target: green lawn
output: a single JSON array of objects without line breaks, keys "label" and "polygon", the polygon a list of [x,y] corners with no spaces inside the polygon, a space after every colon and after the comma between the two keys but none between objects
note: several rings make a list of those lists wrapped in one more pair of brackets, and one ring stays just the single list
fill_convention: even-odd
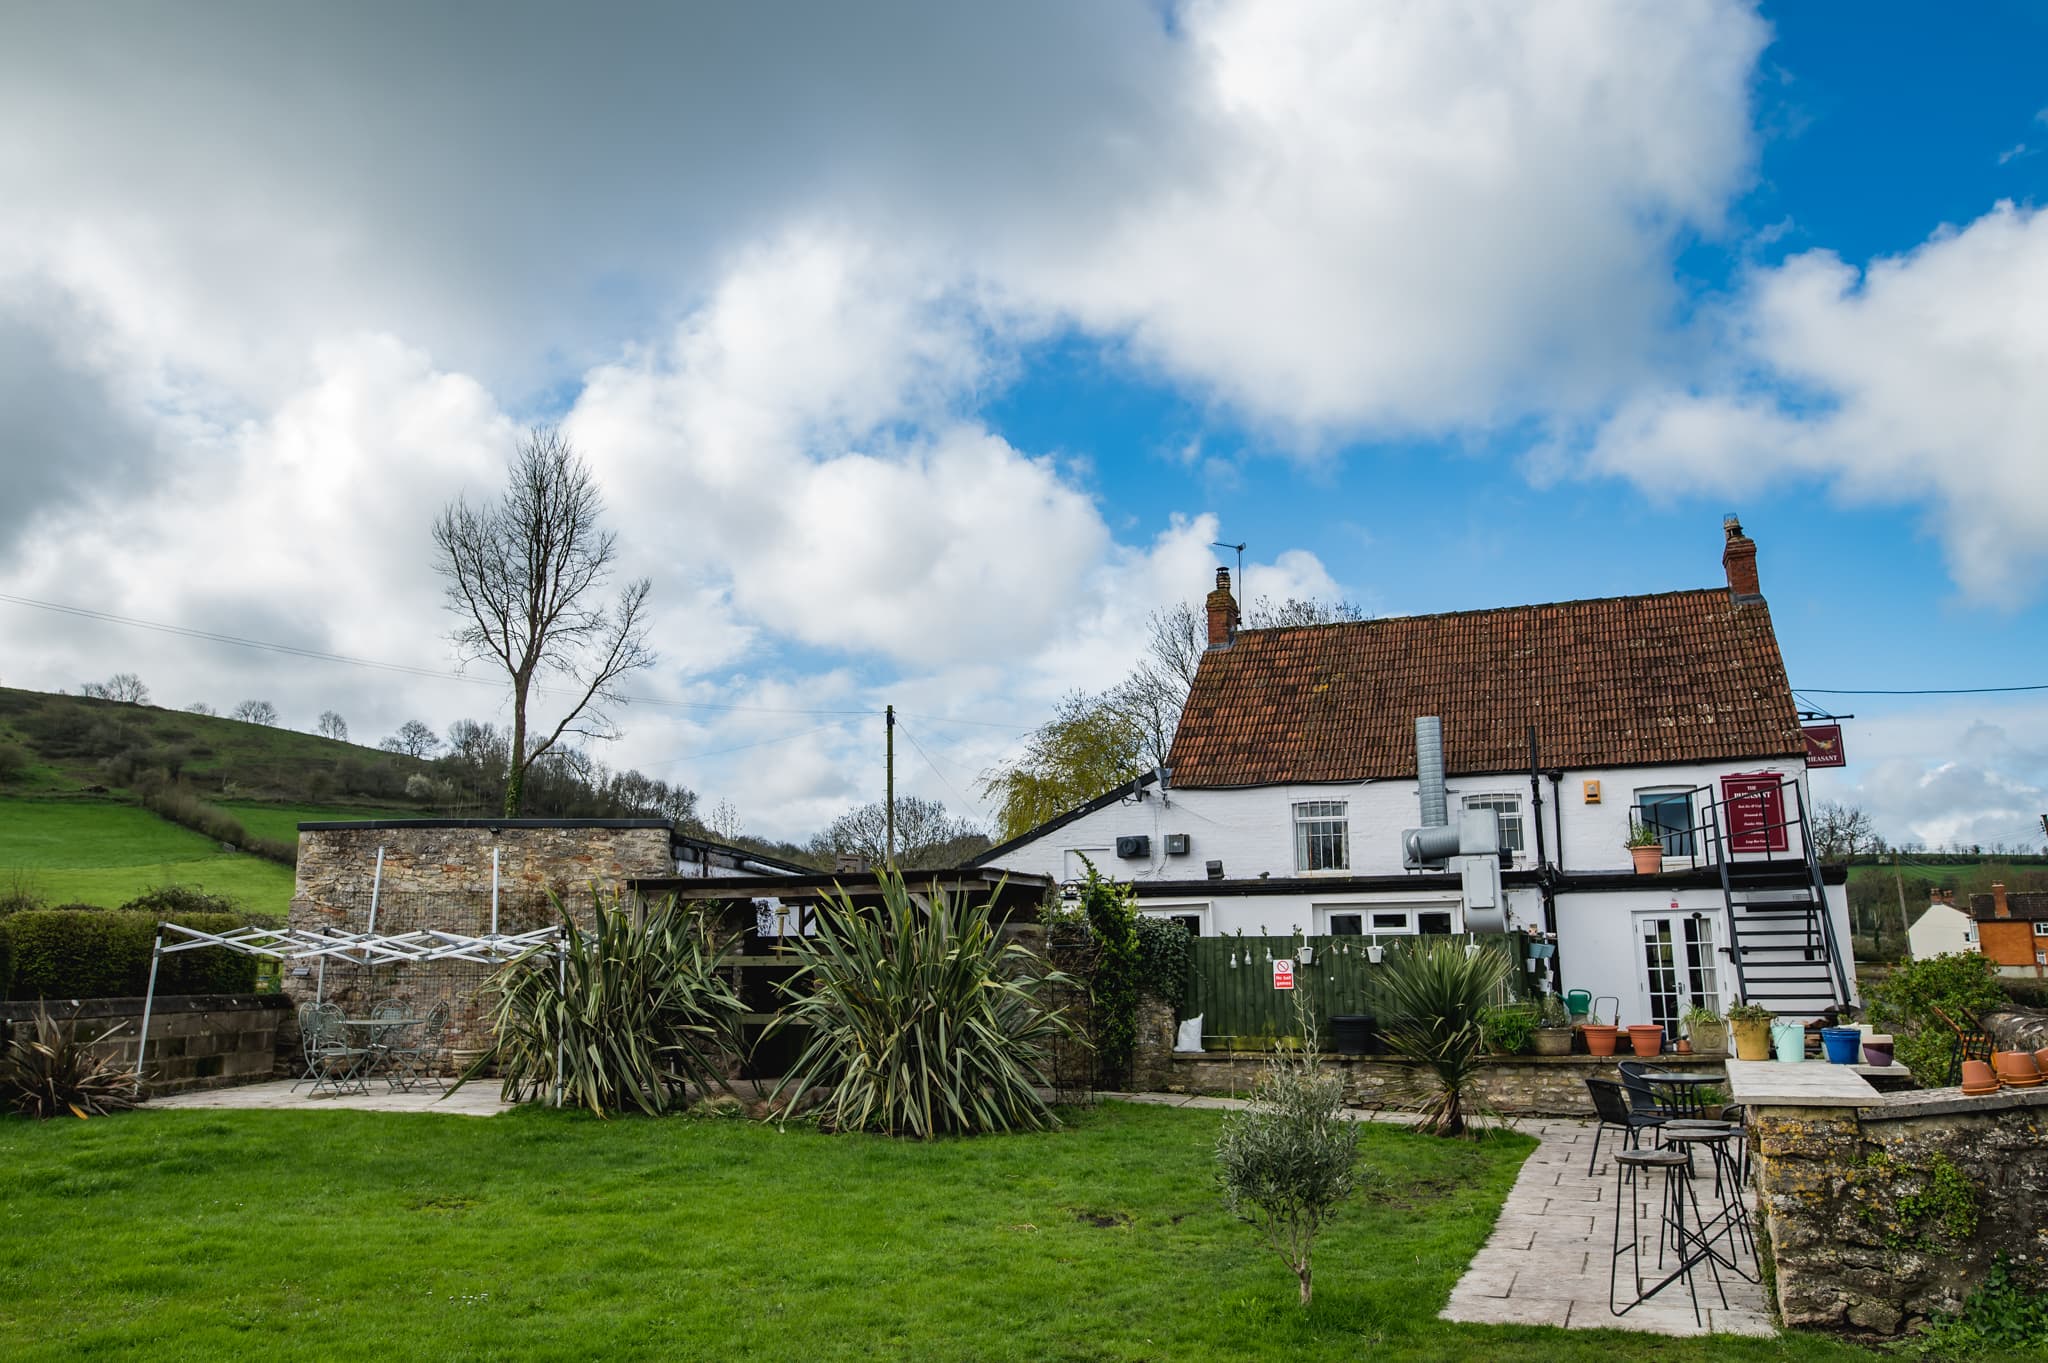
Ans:
[{"label": "green lawn", "polygon": [[155,886],[170,883],[193,885],[235,898],[249,909],[283,913],[291,897],[294,879],[291,869],[247,854],[222,852],[219,844],[134,805],[105,800],[0,798],[0,886],[12,887],[18,880],[53,902],[82,902],[115,906]]},{"label": "green lawn", "polygon": [[1876,1356],[1826,1339],[1673,1341],[1613,1333],[1451,1326],[1433,1318],[1491,1223],[1531,1141],[1507,1135],[1476,1146],[1372,1127],[1364,1157],[1383,1177],[1321,1242],[1315,1307],[1302,1313],[1290,1274],[1221,1211],[1211,1183],[1216,1114],[1107,1104],[1058,1134],[919,1144],[728,1121],[612,1120],[533,1109],[494,1119],[331,1112],[159,1112],[38,1126],[0,1121],[0,1358],[648,1359],[945,1360],[1419,1360],[1566,1363],[1595,1359],[1872,1361]]}]

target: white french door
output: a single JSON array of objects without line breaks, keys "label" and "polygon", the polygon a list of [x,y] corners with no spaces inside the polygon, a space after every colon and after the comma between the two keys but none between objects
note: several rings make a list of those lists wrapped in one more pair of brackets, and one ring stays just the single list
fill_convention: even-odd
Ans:
[{"label": "white french door", "polygon": [[1678,1022],[1688,1007],[1699,1005],[1721,1009],[1713,917],[1702,914],[1637,914],[1636,927],[1639,1015],[1664,1027],[1669,1038],[1678,1036]]}]

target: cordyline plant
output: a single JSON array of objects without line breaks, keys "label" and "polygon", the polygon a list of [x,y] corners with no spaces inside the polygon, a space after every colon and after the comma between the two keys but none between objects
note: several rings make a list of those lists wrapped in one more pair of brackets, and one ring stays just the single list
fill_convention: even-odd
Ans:
[{"label": "cordyline plant", "polygon": [[1507,958],[1493,951],[1470,951],[1455,939],[1441,938],[1390,959],[1381,984],[1391,1021],[1385,1031],[1397,1054],[1419,1063],[1421,1129],[1443,1137],[1465,1134],[1467,1108],[1473,1105],[1471,1092],[1484,1052],[1484,1020],[1511,969]]},{"label": "cordyline plant", "polygon": [[1313,1287],[1311,1259],[1314,1242],[1325,1222],[1351,1195],[1356,1185],[1356,1164],[1360,1133],[1356,1123],[1342,1115],[1342,1079],[1319,1064],[1314,1026],[1302,997],[1294,1001],[1305,1044],[1299,1052],[1275,1052],[1243,1112],[1225,1117],[1217,1148],[1218,1180],[1229,1212],[1253,1226],[1297,1277],[1301,1305],[1310,1304]]},{"label": "cordyline plant", "polygon": [[1074,984],[1020,944],[1005,943],[988,904],[956,901],[936,885],[914,898],[900,874],[884,871],[880,874],[881,904],[861,907],[843,888],[828,902],[814,937],[794,939],[798,971],[780,987],[790,1001],[768,1030],[804,1027],[808,1041],[770,1099],[826,1088],[819,1117],[837,1129],[875,1131],[926,1139],[948,1134],[1047,1129],[1059,1123],[1041,1095],[1050,1043],[1073,1029],[1061,1013],[1040,1003],[1046,986]]},{"label": "cordyline plant", "polygon": [[133,1107],[134,1071],[90,1049],[118,1033],[117,1026],[88,1041],[78,1039],[75,1021],[58,1022],[40,1005],[33,1016],[33,1033],[16,1036],[0,1056],[0,1099],[19,1114],[42,1120],[68,1114],[83,1119]]},{"label": "cordyline plant", "polygon": [[561,1093],[561,1100],[601,1115],[632,1109],[654,1115],[679,1105],[691,1083],[702,1093],[724,1086],[737,1047],[741,1002],[722,970],[733,940],[716,938],[708,914],[669,897],[640,907],[594,895],[594,926],[584,930],[556,903],[565,924],[561,954],[537,947],[502,968],[485,989],[494,1044],[462,1077],[463,1084],[494,1063],[500,1067],[507,1101]]}]

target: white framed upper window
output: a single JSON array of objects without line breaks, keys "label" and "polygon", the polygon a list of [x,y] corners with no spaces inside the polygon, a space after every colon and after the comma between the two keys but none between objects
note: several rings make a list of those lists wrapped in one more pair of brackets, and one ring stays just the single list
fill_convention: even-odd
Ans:
[{"label": "white framed upper window", "polygon": [[1406,908],[1387,908],[1368,903],[1314,904],[1313,909],[1318,932],[1330,936],[1407,934],[1415,931],[1414,911]]},{"label": "white framed upper window", "polygon": [[1512,794],[1479,794],[1464,797],[1463,805],[1466,810],[1491,810],[1498,815],[1503,850],[1520,857],[1525,851],[1524,824],[1520,796]]},{"label": "white framed upper window", "polygon": [[1636,790],[1633,818],[1659,836],[1665,857],[1690,857],[1695,854],[1696,842],[1694,815],[1690,789],[1652,789]]},{"label": "white framed upper window", "polygon": [[2048,937],[2048,920],[2038,920],[2033,923],[2032,931],[2034,935],[2038,937]]},{"label": "white framed upper window", "polygon": [[1312,872],[1349,869],[1348,825],[1347,801],[1306,801],[1293,804],[1293,819],[1297,871]]}]

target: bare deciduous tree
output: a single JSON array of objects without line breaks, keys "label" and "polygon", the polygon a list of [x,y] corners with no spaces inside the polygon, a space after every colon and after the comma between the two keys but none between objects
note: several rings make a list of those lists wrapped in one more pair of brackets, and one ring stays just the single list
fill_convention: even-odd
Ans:
[{"label": "bare deciduous tree", "polygon": [[704,827],[716,839],[731,843],[745,835],[744,822],[739,810],[730,800],[721,798],[710,810],[704,818]]},{"label": "bare deciduous tree", "polygon": [[187,713],[203,716],[216,716],[218,712],[210,705],[202,701],[196,701],[184,707]]},{"label": "bare deciduous tree", "polygon": [[379,745],[382,750],[418,758],[431,757],[440,745],[440,740],[433,730],[423,722],[415,719],[406,721],[395,734],[380,741]]},{"label": "bare deciduous tree", "polygon": [[1241,628],[1250,629],[1284,628],[1358,622],[1371,617],[1354,602],[1291,597],[1277,603],[1265,596],[1252,601]]},{"label": "bare deciduous tree", "polygon": [[238,704],[230,713],[231,718],[246,722],[270,726],[275,726],[279,719],[278,712],[275,706],[267,700],[249,699]]},{"label": "bare deciduous tree", "polygon": [[[956,865],[987,847],[987,836],[969,820],[951,816],[942,802],[911,796],[900,796],[895,800],[896,864],[906,870],[938,869]],[[885,804],[876,800],[839,816],[812,844],[812,851],[822,856],[855,855],[878,868],[886,863],[887,821]]]},{"label": "bare deciduous tree", "polygon": [[337,712],[330,709],[322,712],[317,721],[315,732],[320,735],[338,741],[348,741],[348,727],[344,718]]},{"label": "bare deciduous tree", "polygon": [[122,672],[114,674],[106,682],[89,682],[82,685],[81,692],[83,696],[133,704],[144,704],[148,702],[149,692],[147,687],[135,673]]},{"label": "bare deciduous tree", "polygon": [[[603,501],[588,467],[557,429],[540,426],[521,441],[513,457],[507,494],[496,503],[476,508],[460,499],[445,509],[434,527],[437,568],[447,582],[447,603],[461,621],[451,636],[469,659],[488,659],[504,670],[512,688],[513,710],[503,807],[506,816],[519,814],[527,772],[567,734],[610,740],[620,735],[606,708],[624,702],[616,686],[625,675],[652,664],[655,654],[646,646],[644,610],[651,584],[644,578],[627,583],[609,608],[594,599],[611,577],[616,555],[616,537],[598,526]],[[572,699],[558,721],[543,737],[534,737],[529,707],[538,682],[558,678]]]},{"label": "bare deciduous tree", "polygon": [[1821,801],[1814,808],[1812,819],[1812,835],[1816,857],[1825,862],[1843,862],[1861,852],[1875,850],[1876,839],[1872,819],[1864,810],[1832,801]]}]

